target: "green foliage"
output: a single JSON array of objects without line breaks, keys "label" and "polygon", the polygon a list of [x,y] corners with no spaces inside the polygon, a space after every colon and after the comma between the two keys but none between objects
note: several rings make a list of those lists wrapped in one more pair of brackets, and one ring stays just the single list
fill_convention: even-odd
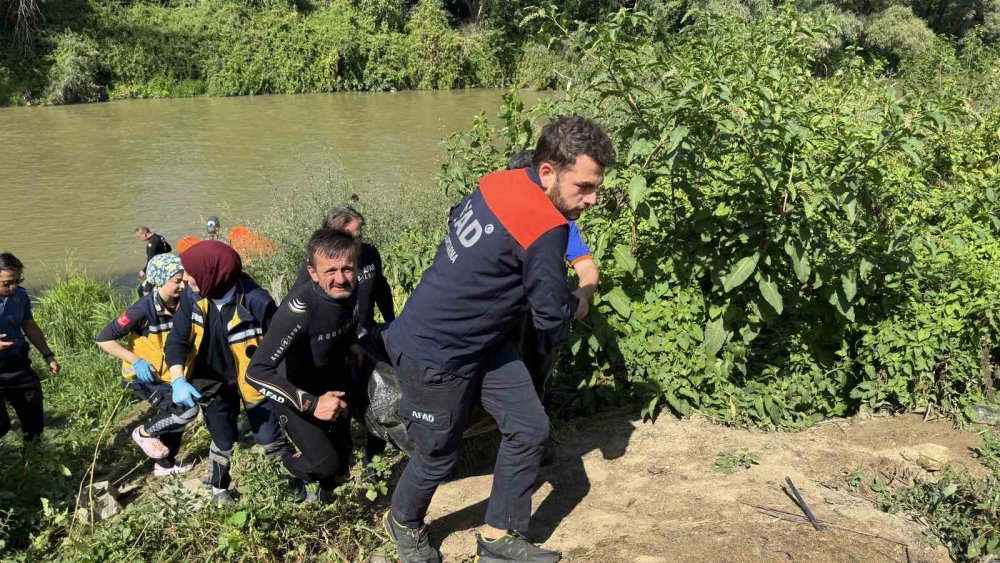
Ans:
[{"label": "green foliage", "polygon": [[856,467],[849,472],[845,473],[845,481],[852,489],[858,490],[860,487],[865,477],[864,469],[860,467]]},{"label": "green foliage", "polygon": [[313,560],[364,560],[382,541],[375,531],[371,506],[360,503],[358,491],[353,483],[341,487],[333,504],[306,503],[296,504],[289,502],[286,489],[276,483],[282,483],[278,460],[268,460],[260,451],[239,449],[233,454],[234,477],[242,494],[235,508],[222,508],[206,505],[209,489],[190,490],[176,480],[150,484],[143,496],[131,504],[119,515],[90,529],[69,536],[60,547],[60,555],[65,559],[77,561],[170,560],[182,558],[193,561],[233,560],[249,557],[259,560],[297,558]]},{"label": "green foliage", "polygon": [[6,40],[4,29],[0,33],[0,102],[30,102],[43,90],[47,103],[71,103],[113,98],[318,92],[481,86],[503,85],[511,71],[497,57],[510,55],[505,40],[492,30],[474,25],[458,27],[438,2],[424,1],[411,14],[405,1],[383,0],[337,0],[309,5],[281,1],[245,2],[234,0],[164,3],[137,2],[121,3],[94,0],[81,10],[56,3],[34,34],[36,49],[26,56]]},{"label": "green foliage", "polygon": [[977,458],[983,465],[1000,475],[1000,434],[994,431],[988,431],[981,434],[982,444],[973,450],[973,456]]},{"label": "green foliage", "polygon": [[579,220],[602,271],[601,288],[589,318],[575,326],[562,376],[571,375],[584,388],[620,389],[627,380],[651,417],[663,406],[683,416],[698,411],[725,422],[793,429],[862,409],[935,408],[958,415],[965,404],[983,400],[980,353],[984,339],[995,339],[997,316],[987,304],[996,301],[997,178],[998,114],[966,111],[982,90],[977,83],[952,78],[925,89],[887,82],[860,58],[849,56],[825,79],[813,74],[830,27],[789,9],[744,21],[696,11],[691,25],[668,42],[658,40],[660,23],[643,13],[623,12],[599,24],[570,31],[551,9],[540,14],[564,34],[558,42],[578,61],[566,101],[544,104],[528,112],[510,95],[499,115],[505,126],[498,130],[480,116],[470,132],[453,137],[439,178],[445,190],[462,193],[534,138],[533,119],[560,113],[583,113],[606,123],[618,145],[620,165],[607,173],[601,204]]},{"label": "green foliage", "polygon": [[909,6],[895,5],[869,18],[865,23],[864,36],[864,42],[869,49],[878,54],[889,56],[894,59],[916,56],[935,40],[934,34],[928,27],[924,21],[914,15]]},{"label": "green foliage", "polygon": [[976,451],[988,453],[981,459],[993,472],[982,478],[975,477],[965,467],[948,465],[936,480],[919,480],[910,487],[895,488],[888,485],[877,475],[870,486],[881,509],[890,513],[905,512],[915,515],[922,522],[926,523],[938,541],[946,546],[955,560],[969,561],[988,556],[1000,554],[1000,530],[996,525],[1000,520],[1000,471],[996,465],[998,442],[995,434],[987,433],[984,437],[984,444]]},{"label": "green foliage", "polygon": [[408,66],[416,87],[421,89],[450,88],[461,85],[460,78],[462,67],[462,35],[451,28],[448,22],[448,14],[444,9],[440,0],[421,0],[408,23],[408,31],[413,39],[412,48],[408,57]]},{"label": "green foliage", "polygon": [[361,16],[370,18],[372,27],[383,32],[398,32],[403,30],[408,16],[408,2],[404,0],[355,0],[354,5]]},{"label": "green foliage", "polygon": [[96,280],[68,265],[67,272],[40,295],[34,308],[34,315],[39,324],[43,326],[48,341],[56,351],[68,351],[91,350],[94,346],[94,340],[99,331],[112,319],[116,318],[129,305],[121,291],[109,283]]},{"label": "green foliage", "polygon": [[[386,276],[393,288],[397,310],[409,294],[430,262],[443,231],[448,204],[443,194],[434,191],[418,190],[407,185],[391,188],[370,184],[370,190],[361,194],[353,205],[365,217],[364,238],[378,248],[382,257]],[[354,194],[346,184],[329,178],[312,180],[304,186],[280,195],[268,217],[259,226],[260,231],[275,244],[276,250],[273,254],[257,257],[246,263],[247,271],[264,285],[284,272],[286,290],[294,280],[297,272],[306,259],[305,250],[308,237],[322,225],[328,210],[351,201]]]},{"label": "green foliage", "polygon": [[57,104],[99,101],[102,96],[102,89],[99,83],[102,69],[96,42],[90,38],[70,31],[66,31],[54,37],[55,47],[51,55],[52,62],[49,71],[49,80],[46,92],[46,99],[49,103]]},{"label": "green foliage", "polygon": [[731,474],[740,469],[748,470],[759,463],[759,458],[745,447],[736,452],[722,452],[718,453],[713,464],[712,468],[715,473],[726,474]]}]

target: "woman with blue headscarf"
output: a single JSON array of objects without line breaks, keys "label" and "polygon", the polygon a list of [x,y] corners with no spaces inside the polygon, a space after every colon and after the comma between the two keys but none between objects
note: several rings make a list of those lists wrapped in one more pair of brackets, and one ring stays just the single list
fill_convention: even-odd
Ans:
[{"label": "woman with blue headscarf", "polygon": [[[126,385],[138,396],[156,408],[158,412],[148,422],[133,429],[132,438],[147,456],[155,460],[154,476],[163,476],[188,472],[193,465],[180,463],[175,459],[181,444],[183,430],[196,419],[199,409],[197,405],[190,407],[172,403],[171,378],[164,359],[164,346],[173,323],[173,316],[185,286],[181,261],[177,256],[170,254],[159,254],[150,259],[146,268],[146,280],[155,287],[104,328],[97,337],[97,344],[104,351],[122,361],[122,372]],[[127,340],[125,346],[118,342],[123,339]]]}]

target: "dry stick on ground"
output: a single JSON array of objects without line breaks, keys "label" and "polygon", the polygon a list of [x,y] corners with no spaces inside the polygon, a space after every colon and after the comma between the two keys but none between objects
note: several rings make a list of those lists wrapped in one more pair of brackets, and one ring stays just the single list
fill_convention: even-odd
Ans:
[{"label": "dry stick on ground", "polygon": [[135,465],[127,472],[121,477],[113,482],[112,481],[112,486],[116,486],[123,481],[138,469],[145,465],[146,460],[141,460]]},{"label": "dry stick on ground", "polygon": [[[813,524],[806,518],[800,514],[788,512],[783,510],[764,506],[747,503],[740,503],[753,508],[767,515],[789,522],[803,524]],[[884,541],[895,544],[904,548],[907,562],[910,561],[909,545],[904,542],[876,534],[845,527],[822,520],[817,520],[819,523],[834,529],[840,530]],[[790,520],[786,517],[794,518],[794,520]]]},{"label": "dry stick on ground", "polygon": [[822,531],[819,522],[810,509],[799,491],[790,478],[786,475],[785,480],[789,487],[794,499],[809,521],[817,531]]}]

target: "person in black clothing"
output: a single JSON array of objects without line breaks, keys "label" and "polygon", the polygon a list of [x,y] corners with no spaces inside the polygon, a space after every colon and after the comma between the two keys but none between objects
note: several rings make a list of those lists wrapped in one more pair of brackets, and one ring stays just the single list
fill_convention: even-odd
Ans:
[{"label": "person in black clothing", "polygon": [[293,475],[307,482],[318,482],[320,502],[332,502],[335,485],[348,473],[348,461],[351,451],[348,403],[354,399],[350,394],[352,386],[347,362],[358,363],[361,353],[357,343],[357,262],[360,251],[359,242],[350,234],[323,227],[314,233],[307,246],[309,283],[296,285],[282,303],[250,364],[246,380],[269,399],[288,435],[299,451],[286,453],[283,460],[286,469]]},{"label": "person in black clothing", "polygon": [[[392,322],[395,318],[394,302],[390,286],[384,275],[382,259],[376,247],[363,241],[364,217],[351,207],[335,207],[328,212],[323,226],[350,234],[360,243],[360,251],[357,262],[357,287],[356,291],[360,314],[359,324],[363,327],[373,322],[376,304],[385,323]],[[298,273],[293,287],[307,284],[312,282],[308,269],[308,264],[303,264]]]},{"label": "person in black clothing", "polygon": [[575,299],[570,295],[564,261],[569,235],[569,222],[595,203],[606,168],[614,163],[614,146],[601,125],[580,116],[568,116],[547,124],[540,135],[531,167],[493,173],[480,178],[478,187],[451,209],[447,231],[430,267],[426,270],[399,317],[384,334],[384,342],[402,391],[399,412],[416,447],[396,486],[390,508],[382,522],[402,562],[441,561],[428,539],[423,522],[436,488],[454,474],[469,408],[476,397],[495,419],[502,436],[494,470],[493,485],[483,527],[477,538],[477,561],[509,561],[556,562],[562,554],[535,546],[525,538],[531,515],[531,494],[550,425],[538,395],[518,345],[518,324],[528,311],[537,336],[534,354],[546,357],[566,339]]},{"label": "person in black clothing", "polygon": [[[356,274],[357,286],[355,292],[359,314],[358,325],[360,330],[366,330],[374,321],[374,313],[376,304],[386,324],[395,320],[394,304],[391,289],[383,273],[382,259],[376,247],[362,241],[362,232],[365,222],[363,216],[351,207],[335,207],[328,212],[324,227],[348,233],[360,243],[360,251],[357,262]],[[353,370],[351,379],[353,399],[350,410],[352,416],[365,427],[364,413],[368,406],[367,386],[369,381],[362,376],[360,370]],[[383,439],[369,432],[367,438],[364,461],[366,466],[363,473],[363,479],[373,479],[374,473],[367,466],[376,457],[383,453],[387,444]],[[314,283],[308,270],[308,264],[303,264],[299,271],[293,288]]]},{"label": "person in black clothing", "polygon": [[155,255],[170,253],[173,249],[163,236],[153,232],[146,226],[138,226],[135,230],[136,237],[145,242],[146,254],[146,261],[143,268],[139,271],[140,283],[137,289],[138,296],[141,297],[151,292],[154,286],[146,280],[146,270],[145,266]]}]

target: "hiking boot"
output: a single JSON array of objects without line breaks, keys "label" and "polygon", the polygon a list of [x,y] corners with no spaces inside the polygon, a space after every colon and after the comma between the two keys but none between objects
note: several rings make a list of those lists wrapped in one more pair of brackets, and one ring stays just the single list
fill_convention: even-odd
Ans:
[{"label": "hiking boot", "polygon": [[163,467],[158,463],[154,464],[154,468],[153,473],[154,477],[162,477],[187,473],[189,471],[193,468],[194,464],[189,462],[185,464],[176,461],[172,467]]},{"label": "hiking boot", "polygon": [[231,493],[228,489],[218,489],[213,487],[212,503],[221,507],[231,507],[235,505],[235,501]]},{"label": "hiking boot", "polygon": [[425,526],[415,530],[404,526],[395,521],[391,514],[391,510],[387,510],[383,518],[383,525],[395,546],[399,560],[403,563],[440,563],[441,559],[440,555],[429,543]]},{"label": "hiking boot", "polygon": [[514,561],[529,563],[554,563],[561,560],[562,556],[560,552],[547,550],[534,545],[518,532],[510,531],[503,536],[494,540],[489,540],[483,537],[481,533],[477,533],[477,553],[475,559],[475,563],[494,563]]},{"label": "hiking boot", "polygon": [[133,440],[148,457],[152,459],[163,459],[169,455],[169,450],[158,438],[149,436],[142,436],[143,426],[138,426],[132,431],[131,436]]}]

